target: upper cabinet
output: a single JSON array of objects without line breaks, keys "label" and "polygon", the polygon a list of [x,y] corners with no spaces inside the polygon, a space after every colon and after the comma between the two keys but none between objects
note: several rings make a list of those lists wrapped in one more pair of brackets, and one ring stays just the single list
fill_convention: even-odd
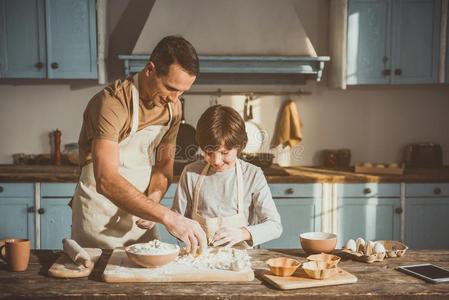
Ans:
[{"label": "upper cabinet", "polygon": [[0,77],[7,78],[48,78],[52,79],[73,78],[97,78],[96,20],[95,0],[0,0],[0,13],[1,17],[0,28]]},{"label": "upper cabinet", "polygon": [[346,61],[346,84],[407,84],[438,83],[440,40],[441,0],[349,0],[347,10],[347,38]]}]

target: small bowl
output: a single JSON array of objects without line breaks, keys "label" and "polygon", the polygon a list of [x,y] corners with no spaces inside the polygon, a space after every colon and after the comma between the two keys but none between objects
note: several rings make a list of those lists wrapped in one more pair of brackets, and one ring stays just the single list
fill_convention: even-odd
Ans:
[{"label": "small bowl", "polygon": [[303,263],[302,267],[306,274],[310,277],[314,279],[319,279],[321,280],[329,278],[333,276],[338,272],[338,268],[336,266],[332,266],[332,264],[326,263],[322,261],[308,261],[310,262]]},{"label": "small bowl", "polygon": [[180,250],[176,244],[176,249],[173,249],[173,252],[162,254],[148,254],[136,253],[131,250],[131,246],[137,245],[135,244],[125,247],[125,251],[129,259],[136,264],[143,267],[149,268],[160,267],[167,264],[176,259],[178,255]]},{"label": "small bowl", "polygon": [[272,258],[266,261],[266,263],[269,267],[272,273],[273,273],[278,276],[286,277],[287,276],[291,276],[297,269],[301,264],[300,262],[294,259],[289,258],[285,257],[279,257],[277,258]]},{"label": "small bowl", "polygon": [[336,267],[338,263],[339,263],[341,259],[339,256],[330,254],[320,253],[321,254],[316,254],[308,256],[307,259],[310,261],[321,261],[332,267]]},{"label": "small bowl", "polygon": [[308,232],[300,235],[300,243],[302,247],[305,252],[313,254],[324,253],[328,253],[332,252],[335,248],[337,241],[337,237],[334,233],[316,232]]}]

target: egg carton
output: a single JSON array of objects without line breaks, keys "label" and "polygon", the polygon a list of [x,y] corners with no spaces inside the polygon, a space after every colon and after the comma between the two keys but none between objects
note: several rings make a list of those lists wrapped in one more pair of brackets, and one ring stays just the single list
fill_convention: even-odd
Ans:
[{"label": "egg carton", "polygon": [[360,251],[354,252],[348,249],[343,249],[342,252],[352,259],[358,260],[361,261],[368,263],[378,262],[379,261],[383,261],[386,256],[386,253],[379,253],[375,254],[367,255]]},{"label": "egg carton", "polygon": [[357,251],[353,251],[350,249],[343,248],[342,251],[344,254],[350,258],[368,263],[382,261],[386,258],[400,257],[404,255],[408,247],[402,243],[398,241],[390,240],[382,240],[375,242],[380,244],[384,247],[385,252],[374,253],[373,248],[373,243],[368,246],[370,240],[366,244],[361,242],[357,238],[356,247]]}]

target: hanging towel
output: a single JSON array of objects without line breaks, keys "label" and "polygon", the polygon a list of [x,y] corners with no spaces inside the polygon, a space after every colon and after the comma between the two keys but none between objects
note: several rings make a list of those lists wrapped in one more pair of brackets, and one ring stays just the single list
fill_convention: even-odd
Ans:
[{"label": "hanging towel", "polygon": [[302,122],[301,122],[296,104],[291,100],[286,102],[283,108],[280,121],[278,125],[278,129],[277,134],[275,140],[275,146],[281,145],[286,146],[288,145],[292,148],[301,142],[302,138],[302,131],[301,133]]}]

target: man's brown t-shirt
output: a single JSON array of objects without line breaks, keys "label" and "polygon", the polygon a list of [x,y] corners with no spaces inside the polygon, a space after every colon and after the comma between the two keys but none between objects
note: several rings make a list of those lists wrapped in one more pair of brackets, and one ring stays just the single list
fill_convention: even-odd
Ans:
[{"label": "man's brown t-shirt", "polygon": [[[93,139],[108,139],[119,143],[129,135],[131,129],[132,119],[132,76],[124,80],[118,80],[95,95],[89,102],[84,112],[82,126],[79,139],[80,165],[83,166],[92,160],[91,146]],[[140,99],[139,104],[139,119],[138,130],[146,127],[150,125],[166,125],[169,120],[169,114],[168,107],[157,107]],[[181,107],[179,101],[172,105],[173,117],[172,122],[170,127],[161,140],[161,144],[175,144],[178,131],[181,119]]]}]

